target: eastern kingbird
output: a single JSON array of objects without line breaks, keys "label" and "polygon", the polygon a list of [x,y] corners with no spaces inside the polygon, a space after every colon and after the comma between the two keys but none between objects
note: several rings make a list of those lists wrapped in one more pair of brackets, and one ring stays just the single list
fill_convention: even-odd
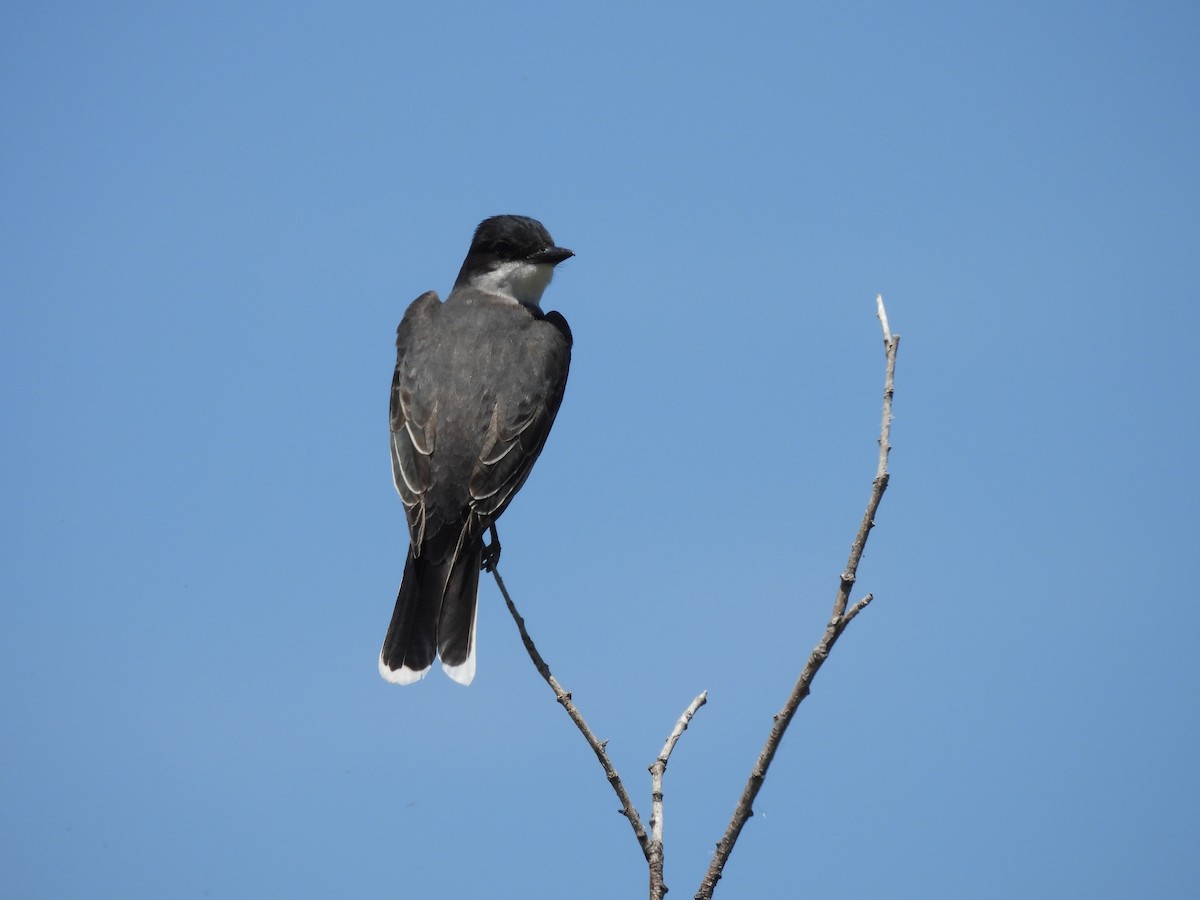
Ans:
[{"label": "eastern kingbird", "polygon": [[505,215],[485,219],[478,227],[455,284],[444,304],[432,290],[411,303],[397,329],[397,360],[390,396],[391,455],[394,483],[405,506],[411,541],[396,605],[379,658],[380,674],[388,681],[405,685],[424,677],[438,654],[449,677],[465,686],[474,679],[478,580],[484,554],[483,537],[522,486],[543,447],[563,397],[573,337],[562,314],[542,311],[539,303],[557,265],[575,254],[556,245],[542,223],[523,216]]}]

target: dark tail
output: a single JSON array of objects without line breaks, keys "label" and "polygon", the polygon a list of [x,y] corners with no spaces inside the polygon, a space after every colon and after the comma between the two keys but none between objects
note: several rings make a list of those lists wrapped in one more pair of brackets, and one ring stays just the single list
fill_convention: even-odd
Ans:
[{"label": "dark tail", "polygon": [[469,685],[475,673],[475,622],[482,542],[473,542],[473,546],[464,548],[452,565],[442,562],[430,562],[427,555],[416,557],[410,547],[394,611],[380,655],[379,668],[382,676],[393,683],[408,684],[423,678],[440,652],[444,669],[452,679]]}]

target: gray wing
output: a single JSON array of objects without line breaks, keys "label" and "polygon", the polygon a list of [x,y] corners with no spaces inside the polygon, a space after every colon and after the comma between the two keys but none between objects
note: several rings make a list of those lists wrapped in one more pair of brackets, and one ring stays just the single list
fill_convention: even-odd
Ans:
[{"label": "gray wing", "polygon": [[436,446],[436,393],[422,383],[428,374],[418,367],[407,367],[405,363],[411,349],[428,335],[441,308],[441,302],[436,292],[430,290],[417,298],[408,308],[397,330],[397,362],[392,381],[390,400],[391,455],[394,484],[405,506],[412,540],[417,548],[423,543],[426,522],[425,495],[432,483],[431,456]]},{"label": "gray wing", "polygon": [[571,334],[563,317],[552,311],[533,326],[538,338],[531,348],[535,358],[534,373],[517,400],[506,405],[498,402],[494,405],[480,454],[470,478],[469,488],[473,511],[482,523],[491,523],[502,513],[528,476],[544,445],[563,398],[570,364]]}]

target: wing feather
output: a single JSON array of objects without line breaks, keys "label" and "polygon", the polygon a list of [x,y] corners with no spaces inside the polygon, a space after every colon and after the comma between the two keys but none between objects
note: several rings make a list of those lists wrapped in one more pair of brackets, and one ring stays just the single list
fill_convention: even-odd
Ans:
[{"label": "wing feather", "polygon": [[[570,334],[560,316],[552,313],[534,326],[537,339],[531,342],[531,376],[525,381],[526,389],[519,397],[495,401],[483,446],[469,483],[473,511],[484,521],[491,521],[501,514],[528,476],[533,464],[543,447],[562,401],[570,363]],[[557,317],[560,327],[551,317]]]},{"label": "wing feather", "polygon": [[394,484],[405,506],[414,545],[419,548],[424,538],[427,515],[424,497],[432,485],[431,457],[437,444],[437,404],[430,391],[422,389],[422,372],[408,362],[408,357],[430,340],[433,323],[442,305],[436,292],[429,291],[417,298],[407,310],[397,330],[397,361],[393,376],[390,399],[391,458]]}]

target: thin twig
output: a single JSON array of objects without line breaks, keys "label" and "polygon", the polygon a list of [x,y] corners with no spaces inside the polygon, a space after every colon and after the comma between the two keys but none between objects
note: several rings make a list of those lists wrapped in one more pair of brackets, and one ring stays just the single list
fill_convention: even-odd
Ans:
[{"label": "thin twig", "polygon": [[649,859],[650,881],[650,900],[661,900],[668,890],[663,880],[664,858],[663,833],[663,777],[673,749],[698,709],[707,702],[707,692],[704,691],[694,699],[680,717],[655,761],[649,768],[651,779],[652,809],[650,822],[651,828],[651,838]]},{"label": "thin twig", "polygon": [[880,452],[876,478],[886,481],[888,477],[888,456],[891,448],[890,441],[890,432],[892,420],[892,408],[894,389],[894,374],[897,350],[900,336],[891,334],[882,295],[877,295],[877,314],[882,326],[885,345],[886,363],[881,432],[879,442]]},{"label": "thin twig", "polygon": [[878,469],[864,516],[853,542],[847,564],[840,578],[831,616],[822,639],[812,651],[783,708],[775,717],[767,740],[755,764],[723,837],[717,844],[714,856],[695,896],[695,900],[710,900],[730,854],[745,824],[753,814],[753,804],[780,743],[799,705],[810,693],[812,680],[828,657],[830,651],[851,620],[872,601],[873,595],[869,594],[847,611],[849,597],[869,534],[874,525],[874,518],[889,481],[888,464],[895,362],[900,336],[890,332],[882,296],[877,296],[877,310],[885,341],[886,367]]},{"label": "thin twig", "polygon": [[603,767],[606,777],[621,803],[620,813],[628,819],[645,856],[650,861],[650,840],[633,803],[606,751],[605,744],[596,737],[573,702],[571,694],[561,687],[537,649],[526,629],[523,617],[519,614],[496,567],[492,567],[492,573],[516,624],[525,647],[540,674],[554,692],[557,699],[580,731]]},{"label": "thin twig", "polygon": [[886,347],[890,346],[892,339],[892,335],[889,326],[886,311],[883,300],[882,295],[878,294],[876,300],[877,316],[880,320],[883,332],[883,339]]},{"label": "thin twig", "polygon": [[848,610],[843,618],[843,628],[847,624],[863,609],[873,601],[873,594],[868,594],[860,600],[852,607]]}]

